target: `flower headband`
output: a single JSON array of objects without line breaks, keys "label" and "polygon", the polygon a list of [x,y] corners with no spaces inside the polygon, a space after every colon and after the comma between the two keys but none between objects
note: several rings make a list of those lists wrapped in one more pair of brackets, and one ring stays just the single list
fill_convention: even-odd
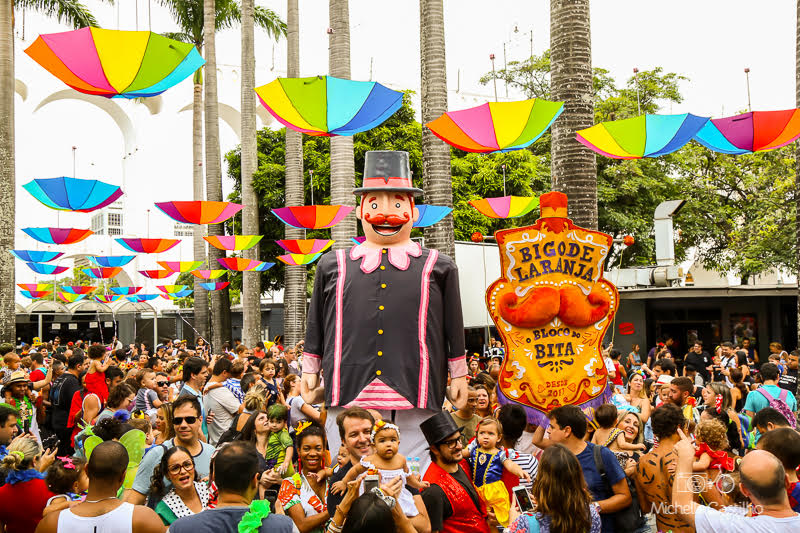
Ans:
[{"label": "flower headband", "polygon": [[396,424],[388,423],[383,420],[377,420],[374,425],[371,434],[371,441],[375,442],[374,441],[376,434],[381,431],[387,429],[392,429],[396,431],[399,437],[400,431],[399,433],[399,428]]},{"label": "flower headband", "polygon": [[66,469],[73,470],[77,469],[76,468],[71,457],[61,456],[63,457],[56,457],[62,462],[62,466]]},{"label": "flower headband", "polygon": [[299,423],[295,431],[295,435],[300,435],[305,429],[312,425],[313,424],[309,421],[304,421]]}]

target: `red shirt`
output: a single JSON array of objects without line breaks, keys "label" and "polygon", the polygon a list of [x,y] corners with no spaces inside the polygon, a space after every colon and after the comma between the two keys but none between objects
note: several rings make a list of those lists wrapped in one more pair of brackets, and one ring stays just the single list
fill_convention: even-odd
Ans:
[{"label": "red shirt", "polygon": [[0,502],[4,502],[0,507],[0,520],[5,526],[6,533],[33,533],[42,517],[42,513],[45,508],[47,500],[53,496],[43,479],[33,479],[31,480],[11,485],[7,484],[0,487]]}]

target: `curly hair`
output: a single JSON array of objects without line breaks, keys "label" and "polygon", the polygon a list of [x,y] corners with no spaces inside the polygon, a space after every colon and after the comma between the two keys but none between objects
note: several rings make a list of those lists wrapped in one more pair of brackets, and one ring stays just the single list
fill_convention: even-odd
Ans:
[{"label": "curly hair", "polygon": [[325,429],[320,424],[313,422],[310,424],[301,431],[299,435],[296,435],[296,440],[298,448],[302,445],[302,443],[306,438],[315,436],[320,437],[323,443],[324,448],[327,449],[327,443]]},{"label": "curly hair", "polygon": [[[150,492],[159,500],[167,493],[163,480],[168,474],[168,467],[170,458],[176,453],[181,451],[188,455],[194,466],[194,459],[190,452],[185,448],[181,446],[174,446],[165,451],[162,456],[160,463],[154,468],[151,478]],[[194,481],[199,481],[199,476],[195,467],[194,474]]]},{"label": "curly hair", "polygon": [[555,533],[571,533],[577,531],[589,531],[591,524],[589,505],[592,500],[579,462],[574,454],[562,444],[554,444],[545,449],[540,460],[538,472],[532,487],[532,495],[537,503],[537,511],[551,518],[550,532]]},{"label": "curly hair", "polygon": [[707,419],[702,421],[696,426],[695,436],[697,441],[706,443],[713,450],[718,451],[720,450],[724,451],[729,448],[729,444],[727,436],[727,429],[722,422],[717,419]]},{"label": "curly hair", "polygon": [[47,471],[46,478],[46,484],[51,492],[58,495],[73,491],[74,486],[86,465],[86,461],[73,457],[68,459],[71,461],[71,469],[65,465],[63,458],[57,458]]},{"label": "curly hair", "polygon": [[678,428],[684,428],[686,425],[686,420],[680,408],[675,405],[670,403],[661,406],[654,410],[651,416],[651,421],[653,433],[657,438],[666,438],[675,434]]}]

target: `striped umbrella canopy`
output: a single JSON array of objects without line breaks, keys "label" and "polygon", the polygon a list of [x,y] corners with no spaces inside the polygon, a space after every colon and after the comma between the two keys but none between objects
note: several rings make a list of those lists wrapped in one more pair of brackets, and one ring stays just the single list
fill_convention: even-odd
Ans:
[{"label": "striped umbrella canopy", "polygon": [[330,76],[317,76],[306,78],[279,78],[268,84],[255,89],[261,103],[277,120],[289,128],[299,132],[317,136],[348,136],[371,129],[381,124],[398,110],[402,104],[403,93],[389,89],[376,82],[366,82],[337,78]]},{"label": "striped umbrella canopy", "polygon": [[353,206],[331,205],[310,205],[306,206],[295,206],[272,209],[272,213],[277,217],[285,224],[295,228],[304,229],[320,229],[329,228],[337,224],[355,208]]},{"label": "striped umbrella canopy", "polygon": [[24,52],[56,77],[72,88],[83,93],[103,96],[109,98],[117,97],[134,98],[154,96],[160,94],[191,75],[206,62],[192,44],[179,42],[148,31],[132,31],[110,30],[93,27],[87,27],[77,30],[41,35]]},{"label": "striped umbrella canopy", "polygon": [[113,267],[109,268],[105,267],[98,267],[96,268],[85,268],[80,270],[90,277],[97,279],[108,279],[112,278],[116,276],[123,271],[121,267]]},{"label": "striped umbrella canopy", "polygon": [[169,270],[154,269],[152,270],[139,270],[138,272],[145,277],[151,279],[164,279],[171,276],[176,274],[176,272]]},{"label": "striped umbrella canopy", "polygon": [[108,289],[116,295],[125,296],[132,295],[137,293],[144,287],[138,286],[121,286],[119,287],[111,287]]},{"label": "striped umbrella canopy", "polygon": [[135,303],[146,302],[154,299],[158,297],[158,294],[135,294],[137,295],[128,296],[124,297],[129,301]]},{"label": "striped umbrella canopy", "polygon": [[58,275],[70,269],[69,267],[63,266],[58,266],[50,264],[27,262],[26,264],[30,269],[39,274],[48,275]]},{"label": "striped umbrella canopy", "polygon": [[179,243],[181,239],[141,238],[115,238],[117,242],[129,250],[135,253],[160,253],[169,250]]},{"label": "striped umbrella canopy", "polygon": [[59,299],[66,303],[73,303],[81,300],[86,298],[87,294],[75,294],[63,292],[58,292],[57,295]]},{"label": "striped umbrella canopy", "polygon": [[113,294],[111,295],[96,295],[92,297],[92,301],[93,300],[100,303],[106,304],[113,303],[123,297],[118,294]]},{"label": "striped umbrella canopy", "polygon": [[169,300],[173,300],[179,298],[190,296],[194,291],[191,289],[186,289],[181,291],[161,294],[161,297]]},{"label": "striped umbrella canopy", "polygon": [[204,261],[157,261],[157,264],[163,268],[174,272],[178,272],[182,273],[186,272],[190,272],[197,269],[203,265]]},{"label": "striped umbrella canopy", "polygon": [[220,223],[232,217],[242,209],[242,205],[229,202],[203,201],[175,201],[169,202],[154,203],[156,206],[169,217],[179,222],[190,224],[215,224]]},{"label": "striped umbrella canopy", "polygon": [[52,294],[53,290],[47,290],[35,291],[23,290],[19,292],[25,297],[31,299],[38,299],[45,298]]},{"label": "striped umbrella canopy", "polygon": [[319,253],[315,254],[291,254],[281,255],[276,258],[285,264],[294,266],[299,265],[304,265],[312,263],[318,259],[322,255]]},{"label": "striped umbrella canopy", "polygon": [[283,249],[292,254],[315,254],[320,253],[328,249],[336,241],[330,240],[306,239],[302,239],[300,240],[276,240],[275,242]]},{"label": "striped umbrella canopy", "polygon": [[37,241],[48,244],[67,245],[79,242],[87,238],[94,233],[92,230],[86,229],[64,228],[43,228],[24,228],[21,230]]},{"label": "striped umbrella canopy", "polygon": [[39,251],[33,250],[10,250],[10,253],[22,261],[38,263],[46,263],[59,258],[64,255],[62,252]]},{"label": "striped umbrella canopy", "polygon": [[265,262],[237,257],[230,257],[228,258],[219,258],[218,261],[222,266],[229,270],[236,271],[265,271],[272,267],[276,263]]},{"label": "striped umbrella canopy", "polygon": [[486,198],[475,200],[470,200],[469,204],[478,211],[484,215],[491,218],[515,218],[523,216],[533,210],[539,205],[539,201],[538,197],[529,197],[503,196],[505,197]]},{"label": "striped umbrella canopy", "polygon": [[198,284],[206,290],[210,291],[223,290],[231,284],[228,282],[205,282]]},{"label": "striped umbrella canopy", "polygon": [[72,294],[86,294],[90,293],[96,289],[96,286],[89,286],[79,285],[77,286],[60,286],[61,292]]},{"label": "striped umbrella canopy", "polygon": [[157,289],[165,293],[172,293],[182,291],[188,287],[185,285],[178,285],[172,284],[174,285],[167,285],[157,286]]},{"label": "striped umbrella canopy", "polygon": [[121,267],[126,265],[132,261],[135,257],[134,255],[126,255],[122,256],[89,256],[88,259],[94,264],[100,267],[112,268],[115,267]]},{"label": "striped umbrella canopy", "polygon": [[22,187],[44,205],[53,209],[87,213],[104,207],[116,201],[123,193],[120,187],[96,180],[65,177],[34,179]]},{"label": "striped umbrella canopy", "polygon": [[431,226],[440,221],[450,213],[454,209],[450,207],[424,204],[416,204],[415,206],[419,211],[419,218],[413,224],[413,228],[422,228]]},{"label": "striped umbrella canopy", "polygon": [[214,270],[194,270],[190,273],[198,278],[207,280],[218,279],[224,275],[229,271],[222,269],[216,269]]},{"label": "striped umbrella canopy", "polygon": [[729,117],[709,120],[697,133],[695,140],[713,151],[735,155],[775,149],[791,143],[800,137],[800,109],[790,109],[775,111],[755,111]]},{"label": "striped umbrella canopy", "polygon": [[39,291],[53,291],[54,285],[50,283],[20,283],[16,285],[26,291],[34,292]]},{"label": "striped umbrella canopy", "polygon": [[203,238],[211,245],[220,250],[233,251],[245,250],[253,247],[262,239],[263,235],[228,235],[224,236],[204,236]]}]

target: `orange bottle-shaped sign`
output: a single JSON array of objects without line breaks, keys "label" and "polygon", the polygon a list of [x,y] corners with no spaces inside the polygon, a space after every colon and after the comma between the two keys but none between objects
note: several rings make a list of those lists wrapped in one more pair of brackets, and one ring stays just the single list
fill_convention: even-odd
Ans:
[{"label": "orange bottle-shaped sign", "polygon": [[488,287],[486,295],[487,307],[506,348],[506,356],[500,373],[498,398],[501,403],[517,403],[525,408],[531,423],[546,423],[548,411],[556,407],[569,404],[580,406],[592,418],[591,409],[607,400],[608,375],[602,354],[602,341],[619,305],[619,297],[615,286],[603,277],[604,266],[612,247],[612,237],[606,234],[578,227],[567,216],[567,196],[559,191],[540,196],[541,218],[532,226],[498,231],[495,235],[500,253],[501,277]]}]

